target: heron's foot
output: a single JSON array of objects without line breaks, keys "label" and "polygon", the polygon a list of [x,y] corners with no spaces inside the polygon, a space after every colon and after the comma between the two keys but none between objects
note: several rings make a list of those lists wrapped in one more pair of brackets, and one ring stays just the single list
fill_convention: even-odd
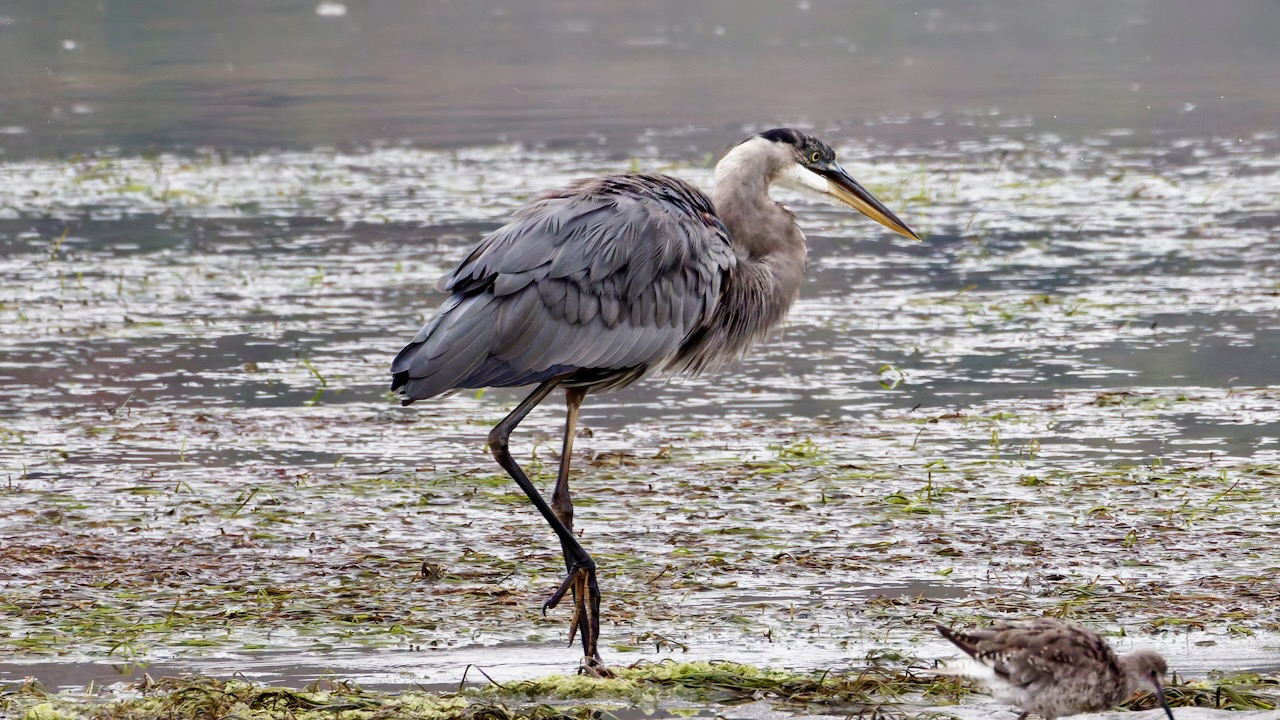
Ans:
[{"label": "heron's foot", "polygon": [[584,655],[581,671],[586,674],[604,677],[607,670],[599,655],[598,644],[600,621],[600,595],[596,578],[595,562],[574,563],[562,584],[543,605],[543,613],[555,608],[567,594],[571,594],[574,606],[570,628],[569,644],[580,634]]},{"label": "heron's foot", "polygon": [[597,678],[614,678],[615,674],[607,667],[599,657],[592,657],[584,656],[579,667],[579,674]]}]

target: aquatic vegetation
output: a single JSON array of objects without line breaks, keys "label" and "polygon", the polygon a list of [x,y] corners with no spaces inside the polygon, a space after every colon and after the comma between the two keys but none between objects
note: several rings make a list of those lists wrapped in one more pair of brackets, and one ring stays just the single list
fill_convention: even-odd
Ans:
[{"label": "aquatic vegetation", "polygon": [[[1266,139],[1188,141],[1196,163],[1152,166],[1153,149],[1032,137],[1020,142],[903,150],[908,162],[849,164],[888,197],[907,198],[933,231],[925,244],[901,244],[839,214],[797,203],[816,272],[782,333],[733,374],[642,387],[597,400],[583,417],[577,523],[611,590],[605,651],[615,660],[714,659],[805,671],[833,668],[873,650],[938,655],[923,621],[1055,612],[1166,650],[1183,675],[1200,676],[1229,661],[1249,670],[1275,666],[1275,499],[1280,482],[1275,253],[1280,176]],[[438,152],[391,148],[368,151],[100,158],[5,163],[0,234],[0,561],[11,571],[0,599],[0,678],[20,678],[30,662],[183,663],[184,672],[257,677],[279,654],[366,684],[456,683],[462,666],[479,662],[501,683],[575,663],[560,617],[542,618],[538,605],[563,571],[552,541],[484,450],[486,428],[513,406],[516,393],[459,394],[405,414],[385,393],[386,363],[430,305],[430,284],[467,246],[531,193],[569,177],[627,168],[632,160],[504,147]],[[555,466],[559,420],[535,414],[513,448],[545,484]],[[693,161],[672,171],[703,183],[708,169]]]},{"label": "aquatic vegetation", "polygon": [[[463,685],[452,691],[411,690],[395,694],[367,690],[347,682],[316,682],[302,690],[206,677],[145,679],[134,687],[75,695],[55,694],[34,682],[2,689],[0,709],[31,720],[107,719],[185,717],[295,718],[309,720],[399,717],[427,720],[530,719],[561,717],[589,717],[628,708],[693,717],[719,716],[729,707],[752,701],[769,701],[777,711],[831,714],[891,714],[904,717],[931,717],[964,700],[972,691],[954,678],[938,677],[910,661],[879,664],[874,657],[871,666],[855,671],[797,673],[723,662],[645,662],[617,669],[613,679],[560,674],[515,682]],[[1239,675],[1184,684],[1176,678],[1165,689],[1173,707],[1206,707],[1235,710],[1274,709],[1280,698],[1280,677]],[[1132,710],[1151,709],[1155,700],[1143,694],[1125,706]]]}]

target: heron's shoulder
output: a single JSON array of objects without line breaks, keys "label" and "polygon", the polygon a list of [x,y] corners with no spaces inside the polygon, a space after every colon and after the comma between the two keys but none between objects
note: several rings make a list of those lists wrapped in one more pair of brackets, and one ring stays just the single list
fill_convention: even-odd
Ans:
[{"label": "heron's shoulder", "polygon": [[598,197],[622,197],[642,202],[647,201],[659,203],[665,207],[683,209],[695,214],[708,213],[714,214],[714,207],[709,196],[694,185],[673,176],[656,173],[627,173],[582,179],[562,189],[548,193],[543,198]]}]

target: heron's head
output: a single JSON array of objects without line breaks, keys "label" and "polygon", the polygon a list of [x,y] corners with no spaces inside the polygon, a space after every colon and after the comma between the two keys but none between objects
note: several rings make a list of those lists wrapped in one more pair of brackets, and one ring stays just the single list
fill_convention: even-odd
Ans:
[{"label": "heron's head", "polygon": [[836,160],[835,152],[821,140],[793,128],[779,128],[759,133],[742,144],[766,142],[770,145],[760,147],[779,160],[773,181],[783,186],[818,198],[831,203],[849,206],[892,230],[909,238],[920,240],[919,236],[844,170]]}]

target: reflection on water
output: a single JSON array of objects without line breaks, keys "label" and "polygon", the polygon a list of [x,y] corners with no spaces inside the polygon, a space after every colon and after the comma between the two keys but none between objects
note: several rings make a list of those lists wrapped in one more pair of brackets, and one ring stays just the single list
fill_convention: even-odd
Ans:
[{"label": "reflection on water", "polygon": [[51,8],[38,0],[14,0],[0,12],[0,146],[10,156],[93,151],[109,144],[140,152],[201,145],[219,148],[309,147],[401,139],[432,146],[494,143],[506,139],[587,147],[600,143],[625,153],[636,136],[650,129],[710,128],[715,149],[739,135],[742,123],[809,122],[890,140],[954,139],[1036,128],[1077,135],[1117,128],[1237,137],[1271,127],[1280,110],[1270,79],[1280,76],[1280,50],[1272,39],[1280,8],[1269,2],[1237,2],[1225,7],[1189,0],[1060,3],[983,0],[960,5],[919,1],[861,4],[809,0],[560,6],[511,0],[350,2],[344,16],[317,15],[315,2],[283,2],[183,5],[151,0],[105,3],[90,9]]}]

